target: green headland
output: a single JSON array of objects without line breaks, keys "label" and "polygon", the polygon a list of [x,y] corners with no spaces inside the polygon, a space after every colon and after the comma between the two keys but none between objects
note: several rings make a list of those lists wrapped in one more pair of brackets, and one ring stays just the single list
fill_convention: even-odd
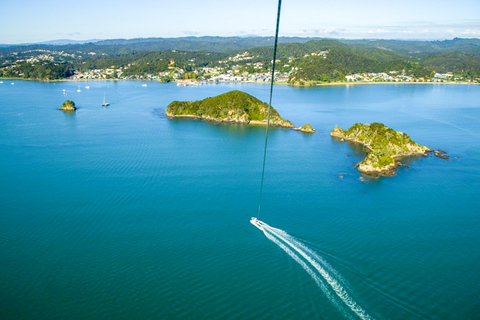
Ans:
[{"label": "green headland", "polygon": [[426,146],[422,146],[414,142],[407,134],[393,130],[380,123],[364,124],[356,123],[347,130],[336,127],[331,131],[331,136],[361,144],[367,149],[367,157],[357,165],[359,171],[370,176],[389,176],[394,175],[394,169],[401,164],[395,159],[402,157],[420,155],[426,156],[428,153],[434,151]]}]

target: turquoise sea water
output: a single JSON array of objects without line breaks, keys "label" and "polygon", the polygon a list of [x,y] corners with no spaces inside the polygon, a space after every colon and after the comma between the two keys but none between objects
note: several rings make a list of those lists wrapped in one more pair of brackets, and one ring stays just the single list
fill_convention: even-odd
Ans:
[{"label": "turquoise sea water", "polygon": [[[192,120],[169,120],[162,113],[172,100],[197,100],[238,88],[268,102],[268,85],[229,84],[179,88],[173,84],[104,81],[46,83],[4,80],[0,87],[0,311],[2,319],[340,319],[357,316],[340,311],[341,299],[326,294],[301,265],[248,221],[257,212],[265,128],[260,126],[221,125]],[[285,129],[270,130],[261,218],[272,227],[282,229],[328,264],[349,296],[374,319],[480,319],[480,85],[398,85],[386,84],[309,88],[275,87],[273,103],[281,115],[300,126],[308,122],[318,131],[311,135]],[[414,141],[432,148],[446,150],[451,157],[449,162],[432,156],[406,160],[410,168],[401,167],[396,177],[377,179],[364,178],[353,166],[365,156],[361,148],[331,139],[329,133],[335,125],[346,128],[356,122],[381,122],[394,129],[409,134]],[[69,98],[79,106],[75,113],[65,113],[56,109]],[[110,107],[100,107],[105,94]]]}]

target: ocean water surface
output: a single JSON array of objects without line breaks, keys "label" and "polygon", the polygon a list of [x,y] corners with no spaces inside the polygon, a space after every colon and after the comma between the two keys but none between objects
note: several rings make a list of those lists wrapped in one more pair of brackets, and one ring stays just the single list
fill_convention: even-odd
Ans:
[{"label": "ocean water surface", "polygon": [[[274,127],[269,134],[262,208],[259,218],[270,226],[265,234],[248,222],[257,214],[265,134],[265,127],[208,123],[195,120],[170,120],[163,113],[170,101],[202,99],[232,90],[242,90],[268,102],[269,85],[249,84],[227,84],[186,87],[153,82],[125,81],[65,82],[48,83],[13,80],[0,83],[0,310],[2,319],[424,319],[480,319],[480,85],[396,85],[390,84],[297,88],[275,85],[273,104],[282,116],[299,126],[309,122],[318,132],[310,135]],[[415,142],[449,152],[450,161],[431,156],[406,159],[395,177],[372,179],[361,175],[353,166],[366,155],[361,147],[333,140],[329,134],[335,125],[346,128],[355,123],[381,122],[396,130],[408,133]],[[66,99],[73,100],[79,109],[72,114],[57,110]],[[306,266],[310,260],[321,265],[321,270]],[[277,243],[287,240],[291,245],[286,250]],[[104,95],[111,106],[101,107]],[[358,305],[364,313],[352,310]]]}]

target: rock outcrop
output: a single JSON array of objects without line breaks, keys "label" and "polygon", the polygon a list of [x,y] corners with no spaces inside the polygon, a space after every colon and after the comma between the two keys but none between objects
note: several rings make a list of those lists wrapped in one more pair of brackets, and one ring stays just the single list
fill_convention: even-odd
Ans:
[{"label": "rock outcrop", "polygon": [[315,131],[310,124],[305,124],[304,126],[295,128],[292,130],[300,131],[306,133],[314,133]]},{"label": "rock outcrop", "polygon": [[446,151],[442,150],[433,151],[435,156],[445,160],[449,160],[450,157],[448,156]]},{"label": "rock outcrop", "polygon": [[70,100],[67,100],[63,103],[62,107],[59,108],[59,110],[70,111],[75,111],[76,109],[75,104],[74,102]]}]

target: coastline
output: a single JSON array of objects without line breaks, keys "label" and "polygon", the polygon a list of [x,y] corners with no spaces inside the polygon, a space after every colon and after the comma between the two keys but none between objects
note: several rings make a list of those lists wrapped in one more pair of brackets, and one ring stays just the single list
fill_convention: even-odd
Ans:
[{"label": "coastline", "polygon": [[[266,126],[268,122],[264,121],[252,120],[248,122],[239,121],[225,120],[221,120],[211,118],[207,118],[193,115],[173,115],[169,113],[165,113],[167,117],[171,119],[180,118],[188,118],[210,122],[217,123],[237,124],[244,125],[255,125]],[[271,124],[269,125],[273,127],[288,128],[293,128],[290,126],[284,126],[276,124]]]},{"label": "coastline", "polygon": [[[327,86],[339,86],[362,85],[396,84],[417,85],[480,85],[480,82],[468,82],[464,81],[460,82],[456,81],[442,82],[405,82],[383,81],[385,82],[377,81],[358,81],[354,82],[338,82],[320,83],[300,85],[296,84],[291,84],[287,82],[274,82],[275,85],[286,85],[298,88],[318,87]],[[15,78],[0,77],[1,80],[19,80],[43,82],[77,82],[100,81],[141,81],[148,82],[169,83],[151,79],[63,79],[45,80],[14,77]],[[219,83],[252,84],[269,84],[271,83],[259,82],[241,81],[235,82],[221,82]],[[204,84],[219,84],[217,83],[208,81]],[[178,83],[178,81],[171,81],[171,83]]]},{"label": "coastline", "polygon": [[337,82],[323,83],[307,85],[290,85],[293,87],[297,87],[301,88],[310,87],[332,86],[336,86],[365,85],[371,85],[388,84],[397,85],[395,84],[416,85],[479,85],[479,82],[386,82],[388,81],[382,82],[363,82],[357,81],[359,82]]}]

